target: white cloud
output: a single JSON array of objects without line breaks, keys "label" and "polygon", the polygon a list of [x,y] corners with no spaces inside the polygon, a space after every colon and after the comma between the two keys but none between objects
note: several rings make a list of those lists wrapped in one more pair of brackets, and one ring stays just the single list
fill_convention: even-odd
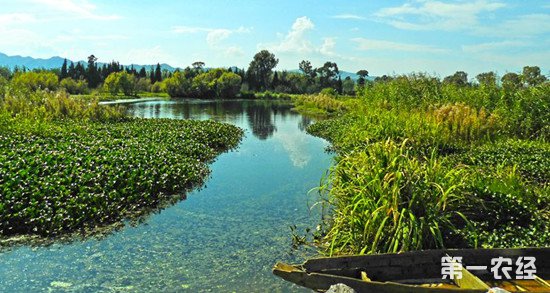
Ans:
[{"label": "white cloud", "polygon": [[206,39],[208,44],[211,46],[217,46],[220,42],[229,37],[232,33],[232,31],[227,29],[216,29],[208,32]]},{"label": "white cloud", "polygon": [[244,52],[241,47],[235,46],[229,46],[225,51],[225,55],[229,57],[240,57],[244,56]]},{"label": "white cloud", "polygon": [[358,49],[362,50],[371,51],[403,51],[407,52],[430,53],[444,53],[448,50],[431,46],[415,44],[406,43],[402,43],[380,40],[361,38],[354,38],[351,40],[358,44]]},{"label": "white cloud", "polygon": [[207,33],[206,38],[207,44],[212,47],[216,47],[224,40],[228,38],[233,34],[242,34],[251,32],[252,28],[247,28],[242,26],[236,29],[216,28],[197,27],[187,26],[175,26],[172,28],[172,32],[178,34],[188,34],[203,33]]},{"label": "white cloud", "polygon": [[296,19],[291,28],[291,29],[278,44],[266,45],[269,49],[275,52],[294,52],[305,53],[312,52],[314,48],[310,41],[306,37],[306,32],[313,30],[315,26],[313,22],[307,17],[303,16]]},{"label": "white cloud", "polygon": [[501,23],[493,26],[479,27],[476,31],[477,34],[488,36],[507,37],[530,37],[543,34],[550,33],[550,14],[544,14],[533,14],[521,15],[512,19],[508,19]]},{"label": "white cloud", "polygon": [[0,17],[0,25],[4,27],[7,26],[12,25],[16,25],[24,23],[28,23],[36,21],[36,19],[34,15],[26,13],[11,13],[7,14],[1,14]]},{"label": "white cloud", "polygon": [[87,19],[98,20],[114,20],[122,18],[117,15],[105,15],[94,13],[97,7],[93,4],[85,0],[31,0],[32,2],[46,6],[51,9],[63,12],[69,15],[74,17]]},{"label": "white cloud", "polygon": [[358,20],[362,20],[366,19],[364,17],[353,14],[338,14],[340,15],[336,15],[332,16],[332,18],[339,19],[343,19]]},{"label": "white cloud", "polygon": [[467,53],[476,53],[492,51],[499,50],[508,49],[518,47],[527,47],[531,45],[531,44],[524,41],[502,41],[500,42],[489,42],[471,45],[463,45],[461,50]]},{"label": "white cloud", "polygon": [[161,46],[157,45],[157,46],[146,48],[130,49],[125,55],[120,57],[120,63],[127,64],[136,63],[138,59],[140,63],[146,64],[167,63],[175,66],[175,58],[164,50]]},{"label": "white cloud", "polygon": [[192,34],[200,32],[207,32],[211,30],[213,30],[212,29],[201,27],[180,26],[175,26],[172,28],[172,32],[178,34]]},{"label": "white cloud", "polygon": [[463,1],[459,2],[447,3],[439,1],[427,0],[423,0],[412,3],[407,3],[400,6],[381,9],[375,15],[383,21],[397,28],[411,30],[457,30],[468,29],[478,24],[478,18],[481,13],[494,11],[506,6],[505,3],[487,0],[479,0],[472,2],[467,2]]},{"label": "white cloud", "polygon": [[324,55],[331,56],[336,55],[334,51],[334,48],[336,44],[336,42],[335,38],[329,38],[324,38],[323,43],[319,50],[320,53]]}]

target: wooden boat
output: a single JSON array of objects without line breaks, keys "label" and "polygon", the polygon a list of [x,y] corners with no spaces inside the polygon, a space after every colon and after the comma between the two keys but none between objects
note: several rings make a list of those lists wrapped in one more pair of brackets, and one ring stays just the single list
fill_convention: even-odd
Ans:
[{"label": "wooden boat", "polygon": [[[395,292],[400,293],[455,293],[459,292],[480,293],[488,292],[490,288],[498,287],[511,292],[550,292],[550,248],[524,248],[522,249],[471,249],[449,250],[432,250],[408,252],[404,253],[338,257],[311,259],[300,265],[276,264],[273,270],[274,274],[290,282],[321,292],[328,290],[331,285],[341,283],[353,288],[356,292],[377,293]],[[462,278],[443,279],[442,270],[442,257],[461,257],[462,273]],[[510,272],[511,280],[497,280],[491,270],[492,266],[491,260],[500,257],[513,259]],[[521,274],[517,266],[519,257],[535,257],[536,271],[533,275],[534,279],[516,279],[515,273]],[[479,269],[486,265],[486,269]]]}]

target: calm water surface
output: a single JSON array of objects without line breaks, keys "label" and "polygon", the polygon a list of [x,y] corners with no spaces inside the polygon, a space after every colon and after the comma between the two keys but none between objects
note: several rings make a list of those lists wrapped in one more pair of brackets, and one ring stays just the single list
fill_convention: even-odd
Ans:
[{"label": "calm water surface", "polygon": [[204,188],[191,192],[186,200],[146,218],[145,222],[134,227],[129,226],[104,238],[36,248],[20,247],[0,254],[0,292],[68,291],[139,292],[147,291],[280,292],[292,292],[302,290],[271,275],[271,267],[277,261],[303,261],[304,254],[291,251],[290,225],[314,227],[319,218],[315,211],[310,212],[309,207],[317,198],[314,192],[308,194],[309,190],[316,187],[330,165],[332,157],[323,151],[328,143],[303,132],[311,120],[290,111],[290,105],[261,101],[226,101],[222,102],[151,100],[127,104],[128,111],[137,117],[187,119],[213,119],[233,124],[245,129],[245,137],[237,150],[223,154],[211,165],[212,173]]}]

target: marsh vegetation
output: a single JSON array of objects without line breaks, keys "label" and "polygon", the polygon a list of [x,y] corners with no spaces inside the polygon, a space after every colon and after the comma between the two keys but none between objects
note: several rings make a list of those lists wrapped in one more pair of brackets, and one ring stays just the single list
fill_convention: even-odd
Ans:
[{"label": "marsh vegetation", "polygon": [[338,155],[337,162],[321,190],[323,201],[330,209],[322,230],[317,233],[317,243],[326,254],[380,253],[447,247],[497,247],[550,246],[550,143],[550,84],[545,79],[528,74],[532,68],[526,67],[523,74],[511,81],[506,75],[498,85],[493,74],[480,75],[478,84],[469,84],[462,74],[456,74],[441,81],[437,78],[421,74],[391,77],[359,87],[357,98],[326,94],[298,97],[296,103],[298,110],[329,115],[331,119],[319,122],[307,128],[310,133],[329,139]]},{"label": "marsh vegetation", "polygon": [[244,133],[238,127],[211,121],[128,118],[120,107],[100,106],[97,100],[75,98],[62,91],[49,91],[18,86],[20,81],[16,77],[11,84],[3,87],[0,98],[0,192],[0,233],[2,238],[18,235],[33,235],[49,237],[77,231],[83,232],[124,220],[137,218],[175,199],[181,199],[189,189],[200,186],[209,173],[208,164],[220,153],[236,147]]}]

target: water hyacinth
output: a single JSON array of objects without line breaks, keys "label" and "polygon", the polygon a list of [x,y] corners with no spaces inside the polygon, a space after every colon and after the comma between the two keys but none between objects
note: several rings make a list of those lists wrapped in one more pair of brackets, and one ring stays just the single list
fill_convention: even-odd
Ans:
[{"label": "water hyacinth", "polygon": [[0,151],[0,235],[5,236],[21,234],[34,234],[42,236],[52,236],[90,227],[101,226],[135,216],[154,208],[176,196],[182,198],[188,189],[200,185],[209,173],[207,163],[213,160],[219,153],[237,146],[243,134],[242,130],[236,127],[212,121],[193,121],[131,119],[124,122],[88,123],[74,122],[70,125],[65,122],[53,122],[47,125],[57,131],[45,131],[41,134],[32,134],[7,131],[1,134]]}]

